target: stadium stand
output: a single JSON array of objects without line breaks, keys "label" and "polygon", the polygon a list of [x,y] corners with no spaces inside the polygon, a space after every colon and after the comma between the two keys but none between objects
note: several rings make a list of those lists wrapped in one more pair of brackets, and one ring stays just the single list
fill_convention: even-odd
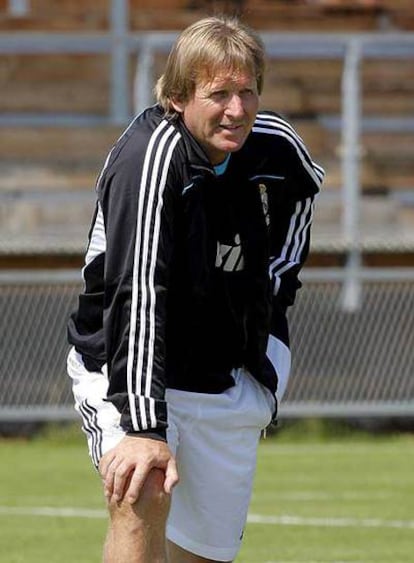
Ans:
[{"label": "stadium stand", "polygon": [[[282,412],[288,417],[354,417],[369,421],[374,417],[412,417],[414,400],[413,377],[413,323],[412,306],[414,271],[414,0],[165,0],[0,0],[0,301],[3,309],[0,318],[1,365],[0,372],[0,432],[6,423],[21,434],[24,422],[74,419],[72,392],[65,374],[66,354],[66,321],[78,298],[87,232],[94,203],[94,183],[110,147],[133,114],[147,101],[143,67],[158,76],[165,56],[165,48],[148,53],[142,38],[154,30],[162,38],[203,16],[217,11],[241,14],[242,18],[273,39],[262,105],[282,113],[294,123],[317,161],[325,167],[328,174],[317,207],[310,258],[303,274],[306,289],[299,293],[292,324],[292,342],[296,351],[291,382]],[[355,63],[355,45],[361,48],[361,38],[379,38],[381,55],[363,56],[359,68],[362,105],[361,135],[354,145],[342,136],[341,112],[352,107],[352,87],[342,96],[343,71]],[[342,166],[355,146],[359,160],[361,189],[357,199],[345,197],[353,186]],[[354,225],[345,212],[359,201],[357,237],[346,240]],[[122,18],[126,18],[130,51],[125,50]],[[288,53],[278,51],[288,33],[290,38]],[[113,89],[114,77],[122,87]],[[113,12],[115,2],[122,11]]]},{"label": "stadium stand", "polygon": [[[106,121],[110,103],[110,54],[105,52],[85,53],[17,53],[1,51],[0,56],[0,76],[2,95],[0,99],[0,238],[0,260],[2,264],[28,264],[32,256],[47,256],[48,263],[72,264],[80,262],[93,204],[93,186],[107,151],[124,126]],[[414,67],[412,59],[395,57],[385,60],[364,60],[361,69],[364,118],[398,117],[405,126],[394,130],[385,128],[383,132],[368,127],[363,130],[360,149],[362,194],[361,207],[361,223],[366,233],[380,240],[392,233],[407,241],[403,262],[408,264],[414,256],[414,127],[409,126],[414,116]],[[218,12],[237,13],[259,30],[276,32],[354,33],[367,32],[392,33],[414,31],[414,3],[410,0],[235,0],[231,1],[183,0],[129,0],[129,25],[132,32],[176,30],[209,13]],[[327,58],[307,60],[275,57],[269,58],[269,69],[262,104],[281,113],[293,121],[312,150],[314,158],[327,169],[327,177],[324,195],[320,202],[315,229],[315,241],[329,240],[337,231],[341,220],[341,141],[338,121],[341,110],[341,89],[342,59]],[[107,32],[110,25],[110,0],[98,0],[92,3],[79,0],[30,0],[24,10],[12,10],[13,1],[0,0],[0,33],[24,31],[40,33],[44,36],[57,34]],[[95,116],[96,121],[88,125],[54,123],[53,116]],[[131,90],[136,66],[136,57],[130,56],[129,72]],[[37,116],[37,122],[12,121],[17,116]],[[155,73],[159,72],[165,55],[160,52],[155,60]],[[129,110],[133,113],[132,97]]]}]

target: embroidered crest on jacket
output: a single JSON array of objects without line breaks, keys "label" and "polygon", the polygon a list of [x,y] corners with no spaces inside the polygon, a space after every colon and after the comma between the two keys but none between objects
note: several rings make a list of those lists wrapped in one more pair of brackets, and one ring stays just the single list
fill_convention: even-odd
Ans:
[{"label": "embroidered crest on jacket", "polygon": [[269,212],[267,188],[265,184],[261,183],[259,185],[260,194],[265,221],[267,226],[269,226],[270,220]]}]

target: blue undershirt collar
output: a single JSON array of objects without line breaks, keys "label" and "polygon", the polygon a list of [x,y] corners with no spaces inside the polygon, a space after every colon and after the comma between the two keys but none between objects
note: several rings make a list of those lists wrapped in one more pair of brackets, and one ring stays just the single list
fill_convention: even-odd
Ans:
[{"label": "blue undershirt collar", "polygon": [[215,174],[219,176],[220,175],[224,174],[227,168],[229,161],[231,153],[229,153],[223,162],[215,166],[214,167]]}]

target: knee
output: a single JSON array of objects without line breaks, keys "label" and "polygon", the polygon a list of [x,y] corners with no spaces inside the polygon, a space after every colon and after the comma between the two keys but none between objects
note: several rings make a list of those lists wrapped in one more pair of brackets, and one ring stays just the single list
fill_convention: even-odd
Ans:
[{"label": "knee", "polygon": [[155,468],[149,472],[149,473],[141,491],[138,501],[142,507],[152,507],[162,509],[167,505],[169,505],[169,495],[164,491],[165,471]]},{"label": "knee", "polygon": [[134,532],[138,531],[143,527],[154,525],[161,528],[165,527],[166,520],[168,515],[170,500],[169,496],[164,490],[164,483],[165,475],[163,471],[155,468],[151,470],[141,490],[137,501],[133,505],[124,500],[120,502],[111,501],[108,506],[112,525],[116,527],[118,525],[122,526],[125,531]]}]

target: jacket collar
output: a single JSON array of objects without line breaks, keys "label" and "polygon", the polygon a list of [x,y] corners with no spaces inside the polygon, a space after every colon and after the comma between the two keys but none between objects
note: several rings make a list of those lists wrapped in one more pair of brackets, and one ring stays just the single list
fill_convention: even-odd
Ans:
[{"label": "jacket collar", "polygon": [[204,150],[189,131],[182,119],[181,116],[177,115],[170,118],[170,119],[179,132],[181,133],[186,154],[190,167],[199,173],[209,173],[215,175],[214,168],[210,162]]}]

